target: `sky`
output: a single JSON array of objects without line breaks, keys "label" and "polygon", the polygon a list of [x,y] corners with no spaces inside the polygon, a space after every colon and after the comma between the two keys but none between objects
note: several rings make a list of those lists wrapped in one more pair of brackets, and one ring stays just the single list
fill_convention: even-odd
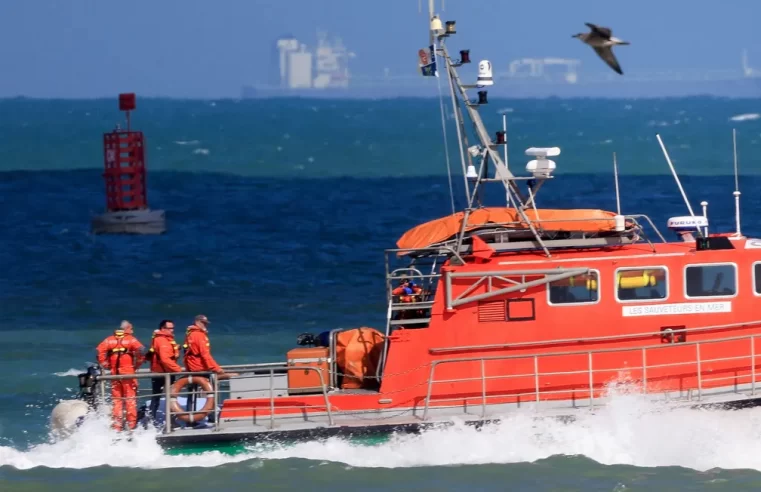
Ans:
[{"label": "sky", "polygon": [[[417,50],[427,44],[427,14],[418,12],[418,0],[160,0],[0,0],[0,97],[79,98],[110,97],[119,92],[136,92],[143,96],[190,98],[239,97],[243,85],[268,81],[274,39],[288,33],[313,46],[318,28],[339,36],[356,56],[350,64],[353,75],[382,75],[386,67],[392,75],[417,75]],[[449,43],[450,49],[470,48],[473,61],[489,58],[497,71],[504,70],[511,59],[527,57],[564,57],[581,59],[581,73],[607,70],[594,52],[570,35],[585,31],[584,21],[612,27],[614,35],[632,43],[617,49],[618,58],[626,73],[671,70],[681,71],[739,69],[742,48],[747,49],[751,66],[761,69],[761,32],[757,27],[761,12],[760,0],[503,0],[446,0],[441,20],[456,20],[458,33]]]}]

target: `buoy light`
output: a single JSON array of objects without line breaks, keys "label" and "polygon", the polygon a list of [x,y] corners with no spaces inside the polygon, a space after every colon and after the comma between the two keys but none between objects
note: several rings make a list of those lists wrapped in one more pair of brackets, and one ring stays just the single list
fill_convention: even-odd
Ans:
[{"label": "buoy light", "polygon": [[136,97],[134,93],[120,93],[119,96],[119,109],[122,111],[130,111],[135,110],[136,106]]}]

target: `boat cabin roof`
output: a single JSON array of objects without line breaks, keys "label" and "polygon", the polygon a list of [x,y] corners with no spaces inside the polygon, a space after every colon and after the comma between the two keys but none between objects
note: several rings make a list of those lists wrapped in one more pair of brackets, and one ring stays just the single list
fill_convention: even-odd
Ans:
[{"label": "boat cabin roof", "polygon": [[[698,253],[711,257],[711,261],[719,261],[723,258],[727,259],[730,250],[741,250],[761,248],[761,241],[757,247],[753,240],[728,234],[710,234],[709,246],[705,249],[701,249],[695,241],[680,241],[661,243],[654,243],[642,242],[606,247],[572,248],[552,250],[552,255],[548,258],[541,249],[508,251],[495,252],[489,260],[489,264],[514,265],[558,263],[581,261],[592,261],[609,260],[642,257],[664,257],[681,256]],[[478,263],[477,258],[470,254],[464,254],[466,264]]]}]

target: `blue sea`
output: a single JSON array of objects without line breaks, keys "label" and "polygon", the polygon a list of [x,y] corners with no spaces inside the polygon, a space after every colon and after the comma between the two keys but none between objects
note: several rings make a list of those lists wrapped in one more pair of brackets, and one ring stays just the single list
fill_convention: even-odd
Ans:
[{"label": "blue sea", "polygon": [[[617,396],[609,407],[571,423],[536,421],[519,414],[483,431],[456,427],[367,445],[336,438],[287,446],[255,446],[235,457],[214,451],[179,457],[162,451],[146,431],[131,441],[114,442],[106,421],[91,421],[67,441],[50,441],[48,420],[52,406],[76,392],[76,375],[94,358],[94,347],[124,319],[131,320],[144,344],[162,318],[171,318],[182,328],[201,312],[210,318],[214,356],[223,364],[282,360],[300,333],[361,326],[385,326],[384,254],[410,226],[451,213],[452,202],[438,99],[378,100],[238,100],[194,101],[140,99],[131,126],[146,133],[149,205],[167,212],[168,233],[160,236],[93,236],[89,230],[90,217],[104,209],[102,134],[125,122],[114,100],[0,100],[0,345],[0,490],[204,490],[210,487],[228,490],[601,490],[754,490],[761,486],[761,408],[722,413],[701,411],[664,412],[632,395]],[[626,100],[493,100],[482,111],[492,132],[502,128],[502,114],[507,116],[510,168],[520,175],[527,161],[526,147],[558,145],[557,176],[540,190],[538,206],[616,209],[611,155],[617,156],[623,213],[648,213],[664,232],[667,218],[688,213],[655,135],[660,133],[695,211],[706,199],[712,231],[734,231],[732,129],[737,129],[743,233],[761,238],[761,225],[755,212],[761,204],[761,100],[689,98]],[[464,207],[463,181],[450,106],[444,109],[455,208]],[[485,204],[505,203],[497,183],[484,195]]]}]

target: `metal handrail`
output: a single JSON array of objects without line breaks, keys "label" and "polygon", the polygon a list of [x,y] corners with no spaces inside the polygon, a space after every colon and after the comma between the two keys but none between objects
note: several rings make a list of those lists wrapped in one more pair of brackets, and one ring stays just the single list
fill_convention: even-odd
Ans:
[{"label": "metal handrail", "polygon": [[[288,389],[286,388],[274,388],[274,379],[275,371],[284,371],[298,370],[317,371],[320,382],[319,387],[323,396],[329,425],[334,425],[334,419],[328,395],[328,387],[322,373],[322,369],[310,366],[289,366],[278,363],[264,363],[260,364],[229,366],[222,366],[227,369],[234,368],[245,373],[265,370],[269,372],[270,418],[270,428],[274,428],[275,422],[275,415],[274,394],[276,389]],[[165,382],[163,394],[165,398],[166,413],[165,424],[165,433],[172,433],[171,425],[172,415],[191,413],[195,413],[196,409],[183,412],[172,412],[169,404],[172,396],[170,377],[175,376],[205,376],[216,379],[216,374],[209,371],[201,372],[186,371],[171,373],[142,372],[138,371],[133,374],[104,374],[97,377],[100,386],[101,400],[105,399],[105,381],[132,379],[146,379],[158,377],[165,377]],[[213,381],[215,404],[215,430],[219,431],[221,427],[221,420],[219,416],[219,379]],[[189,394],[193,392],[181,392],[177,394]],[[155,393],[148,396],[156,396]]]},{"label": "metal handrail", "polygon": [[633,220],[639,225],[638,221],[636,219],[640,218],[644,218],[649,224],[655,232],[659,237],[663,243],[667,242],[665,238],[657,227],[648,215],[642,214],[636,214],[632,215],[626,215],[625,218]]},{"label": "metal handrail", "polygon": [[[755,360],[755,340],[758,335],[753,334],[718,339],[653,345],[648,346],[626,347],[581,351],[553,352],[551,353],[459,358],[434,361],[431,364],[422,419],[427,419],[431,401],[464,401],[482,398],[482,416],[485,416],[487,398],[534,396],[538,404],[541,395],[566,393],[578,391],[578,388],[563,390],[550,390],[542,391],[539,384],[540,378],[550,376],[588,374],[590,407],[594,405],[594,375],[598,373],[639,370],[642,374],[641,385],[643,392],[647,393],[647,370],[679,366],[696,365],[697,389],[698,394],[697,399],[701,401],[704,383],[708,381],[718,381],[737,378],[737,376],[716,377],[707,379],[703,377],[702,364],[710,363],[750,359],[749,369],[750,373],[751,395],[755,394],[756,381]],[[599,353],[642,351],[642,366],[629,366],[613,368],[597,369],[593,368],[593,356]],[[700,347],[704,345],[729,342],[738,340],[750,340],[750,355],[702,359]],[[481,380],[481,396],[442,398],[432,398],[432,389],[434,384],[445,383],[457,383]],[[583,370],[543,372],[539,372],[539,358],[554,357],[565,355],[583,355],[587,355],[587,369]],[[486,380],[493,379],[528,378],[534,376],[534,391],[529,393],[511,393],[488,395],[486,389]],[[485,361],[525,359],[533,359],[534,373],[485,376]],[[481,378],[463,378],[439,380],[434,379],[436,367],[443,364],[452,364],[460,362],[481,362]],[[654,364],[647,365],[647,351],[677,347],[695,346],[695,360]]]}]

